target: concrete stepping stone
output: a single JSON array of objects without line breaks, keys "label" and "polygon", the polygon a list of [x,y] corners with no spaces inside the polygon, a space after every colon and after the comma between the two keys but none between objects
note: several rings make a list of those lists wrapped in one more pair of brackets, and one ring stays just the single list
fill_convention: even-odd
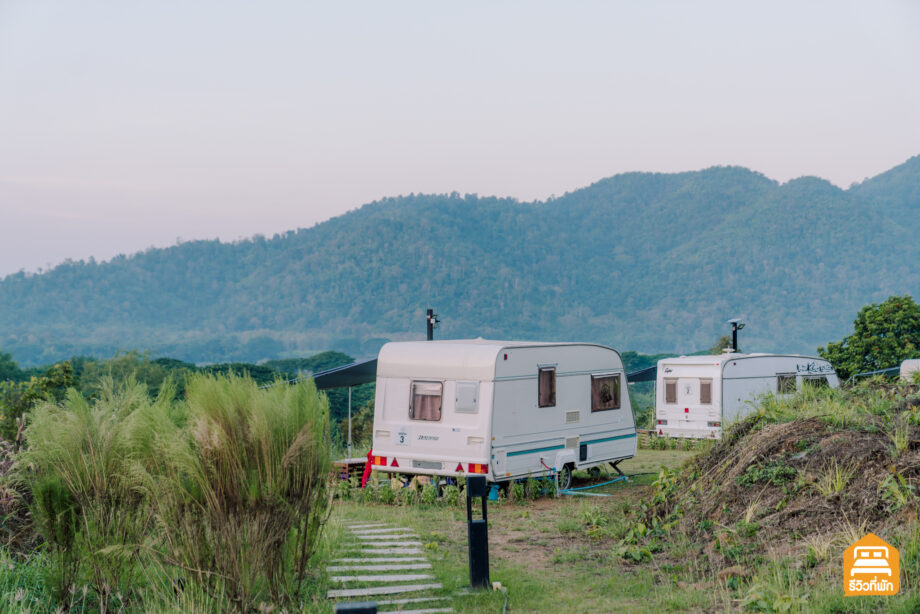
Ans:
[{"label": "concrete stepping stone", "polygon": [[420,554],[423,552],[417,548],[373,548],[369,550],[362,550],[360,554]]},{"label": "concrete stepping stone", "polygon": [[387,575],[365,575],[343,576],[331,576],[330,580],[334,582],[346,583],[347,582],[404,582],[426,580],[432,579],[434,576],[430,574],[389,574]]},{"label": "concrete stepping stone", "polygon": [[446,596],[427,596],[425,597],[406,598],[386,600],[379,600],[376,602],[378,606],[403,605],[413,603],[420,603],[430,601],[443,601],[449,598]]},{"label": "concrete stepping stone", "polygon": [[344,598],[405,593],[444,588],[441,583],[429,583],[427,584],[395,585],[386,585],[363,588],[329,590],[327,593],[327,598]]},{"label": "concrete stepping stone", "polygon": [[420,541],[385,541],[381,542],[370,542],[357,544],[364,549],[370,548],[387,547],[401,547],[420,546],[422,545]]},{"label": "concrete stepping stone", "polygon": [[418,535],[411,532],[405,532],[401,533],[375,534],[367,535],[359,534],[352,537],[356,539],[364,541],[375,541],[398,540],[410,538],[413,539],[418,539]]},{"label": "concrete stepping stone", "polygon": [[330,566],[326,568],[328,572],[355,571],[400,571],[407,570],[430,569],[431,563],[387,563],[389,564],[342,565],[334,566]]},{"label": "concrete stepping stone", "polygon": [[381,546],[404,546],[407,544],[421,545],[421,540],[414,535],[407,535],[405,539],[393,539],[392,537],[371,539],[363,539],[357,542],[352,542],[353,544],[357,544],[363,548]]},{"label": "concrete stepping stone", "polygon": [[387,528],[392,526],[385,523],[367,523],[363,524],[345,524],[346,527],[352,530],[357,529]]},{"label": "concrete stepping stone", "polygon": [[352,533],[363,535],[379,534],[392,533],[411,532],[411,530],[409,529],[398,527],[393,527],[391,528],[373,528],[354,530],[355,529],[350,529]]},{"label": "concrete stepping stone", "polygon": [[334,559],[330,562],[337,563],[373,563],[396,562],[423,561],[428,561],[425,557],[404,556],[402,557],[379,557],[357,558],[344,558]]},{"label": "concrete stepping stone", "polygon": [[[441,613],[454,612],[453,608],[431,608],[427,609],[401,610],[397,610],[401,614],[428,614]],[[384,614],[383,612],[380,614]]]}]

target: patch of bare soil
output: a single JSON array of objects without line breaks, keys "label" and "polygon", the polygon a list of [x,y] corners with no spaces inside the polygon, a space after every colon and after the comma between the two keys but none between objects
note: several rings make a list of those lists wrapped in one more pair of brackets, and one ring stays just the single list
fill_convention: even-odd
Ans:
[{"label": "patch of bare soil", "polygon": [[[559,529],[560,522],[569,519],[579,519],[581,507],[586,502],[582,499],[570,498],[541,498],[523,505],[509,503],[489,508],[489,528],[490,557],[520,562],[525,561],[533,568],[558,570],[558,566],[554,567],[553,558],[559,554],[575,549],[582,549],[584,558],[598,558],[601,552],[610,552],[610,541],[606,539],[587,539],[583,531],[567,534]],[[603,506],[614,506],[624,498],[644,497],[648,494],[649,486],[639,486],[623,490],[603,499]]]}]

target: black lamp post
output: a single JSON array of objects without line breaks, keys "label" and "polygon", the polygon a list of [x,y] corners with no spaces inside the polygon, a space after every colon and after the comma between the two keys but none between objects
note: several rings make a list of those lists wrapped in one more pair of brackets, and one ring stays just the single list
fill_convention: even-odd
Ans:
[{"label": "black lamp post", "polygon": [[734,352],[739,352],[738,343],[738,331],[744,328],[745,324],[740,318],[735,318],[729,321],[732,325],[732,348]]},{"label": "black lamp post", "polygon": [[433,332],[434,330],[440,322],[436,314],[434,314],[433,309],[429,308],[427,311],[426,319],[427,321],[427,340],[429,341],[433,340]]}]

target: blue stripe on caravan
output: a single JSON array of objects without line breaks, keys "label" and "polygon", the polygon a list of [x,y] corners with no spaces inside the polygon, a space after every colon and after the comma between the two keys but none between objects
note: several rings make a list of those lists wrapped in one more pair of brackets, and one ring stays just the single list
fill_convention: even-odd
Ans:
[{"label": "blue stripe on caravan", "polygon": [[593,444],[611,441],[623,439],[633,437],[637,437],[636,432],[631,434],[623,435],[611,437],[595,440],[582,442],[582,443],[587,444]]},{"label": "blue stripe on caravan", "polygon": [[558,446],[553,446],[535,449],[518,451],[510,452],[507,453],[507,456],[514,456],[526,454],[533,453],[563,449],[565,445],[556,445]]},{"label": "blue stripe on caravan", "polygon": [[[526,454],[563,449],[565,445],[557,445],[548,447],[510,452],[507,453],[507,456],[516,456]],[[638,437],[636,433],[629,434],[588,441],[580,442],[583,444],[593,444],[617,440],[634,437]]]}]

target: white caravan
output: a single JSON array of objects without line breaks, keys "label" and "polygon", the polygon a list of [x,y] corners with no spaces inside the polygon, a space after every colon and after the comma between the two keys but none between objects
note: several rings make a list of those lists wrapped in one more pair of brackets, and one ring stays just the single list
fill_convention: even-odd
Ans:
[{"label": "white caravan", "polygon": [[622,359],[616,350],[595,344],[510,342],[479,340],[461,340],[387,343],[378,355],[372,461],[374,470],[429,475],[485,474],[490,482],[503,482],[523,477],[546,475],[556,470],[561,488],[569,487],[572,469],[589,468],[635,456],[637,443],[636,430]]},{"label": "white caravan", "polygon": [[793,393],[805,385],[839,387],[839,381],[830,363],[823,359],[807,356],[791,355],[725,353],[721,355],[687,356],[663,359],[658,362],[656,384],[656,428],[659,435],[694,438],[720,438],[724,425],[730,424],[755,410],[758,397],[766,393],[781,395]]},{"label": "white caravan", "polygon": [[899,375],[899,379],[910,382],[914,373],[920,373],[920,359],[907,359],[909,360],[904,360],[900,366]]}]

